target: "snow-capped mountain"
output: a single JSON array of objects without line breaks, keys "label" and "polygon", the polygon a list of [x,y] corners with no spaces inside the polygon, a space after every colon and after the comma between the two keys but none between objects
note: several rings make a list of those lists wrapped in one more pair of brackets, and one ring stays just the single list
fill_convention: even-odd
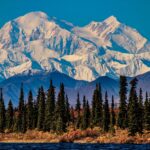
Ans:
[{"label": "snow-capped mountain", "polygon": [[69,76],[75,79],[82,80],[92,81],[96,79],[100,76],[107,76],[113,78],[117,78],[119,75],[134,76],[150,71],[150,42],[145,38],[136,30],[121,23],[113,16],[112,16],[101,22],[95,22],[93,21],[89,24],[83,27],[77,27],[70,23],[69,22],[52,17],[48,17],[44,12],[32,12],[7,23],[0,29],[0,79],[1,81],[12,76],[19,74],[34,74],[40,72],[51,72],[56,70]]}]

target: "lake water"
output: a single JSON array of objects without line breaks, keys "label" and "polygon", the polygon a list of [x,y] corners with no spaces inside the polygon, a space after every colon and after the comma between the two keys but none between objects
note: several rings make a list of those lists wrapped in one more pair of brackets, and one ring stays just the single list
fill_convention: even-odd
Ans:
[{"label": "lake water", "polygon": [[0,146],[0,150],[23,150],[21,149],[30,150],[48,150],[46,149],[53,150],[150,150],[150,144],[143,144],[139,145],[133,144],[82,144],[66,143],[50,144],[51,143],[37,144],[25,144],[21,143],[17,144],[13,143],[9,144],[5,144],[1,143]]}]

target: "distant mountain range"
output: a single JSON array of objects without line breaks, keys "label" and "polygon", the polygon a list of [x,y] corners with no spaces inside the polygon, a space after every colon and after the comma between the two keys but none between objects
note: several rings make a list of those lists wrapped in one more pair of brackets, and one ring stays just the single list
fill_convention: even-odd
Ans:
[{"label": "distant mountain range", "polygon": [[[57,95],[59,88],[60,83],[63,82],[65,86],[65,90],[67,95],[68,95],[71,105],[74,105],[76,102],[76,98],[78,91],[80,94],[81,101],[83,96],[85,94],[90,103],[91,102],[93,93],[96,83],[100,83],[102,87],[103,98],[104,96],[105,91],[108,91],[109,100],[111,100],[111,96],[114,95],[115,99],[115,103],[118,103],[119,95],[119,80],[113,79],[106,76],[104,77],[100,77],[94,81],[91,82],[79,80],[76,80],[64,74],[57,72],[59,71],[53,71],[55,72],[47,73],[40,73],[32,75],[19,75],[11,77],[8,79],[0,83],[0,87],[4,88],[3,89],[4,94],[5,102],[7,105],[9,99],[12,99],[14,105],[16,106],[18,103],[20,90],[20,86],[23,81],[24,85],[25,99],[26,101],[29,90],[32,90],[34,96],[34,100],[36,97],[37,91],[40,86],[43,85],[46,93],[49,86],[50,80],[51,78],[56,88],[56,98],[57,100]],[[139,80],[137,89],[137,93],[138,91],[141,86],[144,92],[148,91],[149,93],[150,77],[150,72],[137,76],[138,81]],[[128,78],[129,83],[132,78]]]},{"label": "distant mountain range", "polygon": [[[49,72],[58,71],[64,74],[64,78],[66,77],[69,81],[64,84],[68,85],[72,83],[71,89],[81,84],[85,86],[90,84],[93,88],[91,81],[98,80],[111,80],[113,84],[117,84],[116,80],[118,79],[119,75],[125,75],[131,77],[133,77],[150,71],[150,42],[137,31],[134,29],[120,22],[113,16],[112,16],[101,22],[97,22],[93,21],[89,24],[83,27],[78,27],[68,22],[52,17],[48,17],[44,12],[32,12],[7,23],[0,29],[0,81],[9,82],[8,89],[13,85],[12,91],[15,90],[16,85],[12,84],[18,80],[12,81],[17,78],[12,76],[21,75],[16,79],[28,81],[33,80],[32,75],[42,81],[38,85],[42,83],[46,84],[48,80],[47,76]],[[37,74],[42,74],[43,80],[38,78]],[[29,83],[33,86],[32,82]],[[108,76],[106,77],[100,77],[102,76]],[[83,81],[77,81],[79,80],[85,80]],[[9,91],[7,91],[9,96]],[[9,80],[4,81],[5,79]]]}]

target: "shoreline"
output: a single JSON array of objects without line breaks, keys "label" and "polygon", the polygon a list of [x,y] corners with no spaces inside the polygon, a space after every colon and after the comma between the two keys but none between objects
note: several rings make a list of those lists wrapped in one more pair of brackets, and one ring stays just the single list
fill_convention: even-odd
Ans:
[{"label": "shoreline", "polygon": [[60,135],[59,135],[55,133],[45,132],[33,130],[28,131],[25,133],[6,133],[0,134],[0,143],[15,143],[13,144],[22,143],[30,144],[33,143],[38,144],[50,143],[54,144],[59,143],[67,143],[86,144],[150,144],[150,132],[146,131],[141,135],[137,134],[136,136],[128,136],[127,131],[128,130],[116,130],[116,132],[114,133],[103,133],[98,129],[89,129],[85,130],[75,130],[69,131]]}]

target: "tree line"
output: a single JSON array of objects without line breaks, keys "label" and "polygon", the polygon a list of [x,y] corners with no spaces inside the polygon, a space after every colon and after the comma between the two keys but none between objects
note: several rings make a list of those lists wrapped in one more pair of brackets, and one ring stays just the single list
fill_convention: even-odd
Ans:
[{"label": "tree line", "polygon": [[68,127],[72,125],[76,129],[80,129],[84,130],[88,128],[100,127],[105,133],[110,131],[115,132],[115,127],[122,129],[128,129],[129,135],[133,136],[137,133],[142,134],[144,130],[150,130],[150,99],[146,91],[145,101],[143,97],[142,89],[139,90],[139,94],[137,94],[137,85],[138,81],[135,77],[130,83],[130,89],[128,95],[128,85],[127,80],[125,76],[120,76],[120,85],[119,96],[120,98],[119,103],[119,107],[117,108],[114,107],[114,95],[111,99],[111,103],[109,103],[107,90],[105,93],[104,100],[103,99],[101,85],[97,83],[93,94],[92,101],[90,106],[88,99],[84,95],[81,102],[79,92],[77,95],[76,103],[75,107],[70,106],[68,97],[65,93],[64,85],[62,82],[60,85],[60,89],[56,98],[55,88],[51,79],[50,85],[47,91],[45,92],[42,86],[38,89],[38,93],[35,101],[31,90],[29,91],[28,96],[27,103],[24,99],[24,93],[23,84],[21,84],[19,100],[18,107],[14,108],[11,100],[9,101],[7,109],[5,107],[2,88],[0,90],[0,133],[9,132],[25,133],[28,130],[32,130],[36,129],[40,131],[52,131],[57,133],[61,133],[66,132]]}]

